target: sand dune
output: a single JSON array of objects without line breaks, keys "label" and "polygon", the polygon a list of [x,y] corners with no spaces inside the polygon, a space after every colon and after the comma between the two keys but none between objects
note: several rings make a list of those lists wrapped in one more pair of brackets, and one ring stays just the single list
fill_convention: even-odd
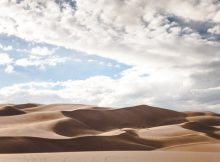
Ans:
[{"label": "sand dune", "polygon": [[210,112],[180,112],[143,105],[118,109],[98,107],[86,105],[56,104],[49,105],[33,104],[24,104],[20,105],[6,104],[0,106],[0,153],[31,153],[87,151],[137,151],[146,150],[144,151],[157,150],[170,151],[211,152],[220,152],[220,115]]},{"label": "sand dune", "polygon": [[16,108],[12,106],[6,106],[1,108],[0,109],[0,116],[7,116],[18,115],[25,114],[25,112]]}]

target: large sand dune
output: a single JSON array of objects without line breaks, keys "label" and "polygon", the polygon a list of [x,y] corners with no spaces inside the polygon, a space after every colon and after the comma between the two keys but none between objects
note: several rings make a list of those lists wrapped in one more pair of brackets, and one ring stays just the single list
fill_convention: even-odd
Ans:
[{"label": "large sand dune", "polygon": [[[20,105],[2,105],[0,108],[0,153],[25,153],[48,152],[84,151],[105,151],[112,150],[116,151],[123,150],[167,150],[170,148],[178,150],[178,148],[181,150],[189,145],[190,149],[194,148],[196,152],[199,144],[206,143],[210,144],[209,147],[213,146],[213,149],[219,150],[217,146],[220,138],[220,129],[216,126],[220,126],[220,115],[209,112],[180,112],[143,105],[118,109],[97,107],[84,105],[58,104],[48,105],[26,104]],[[197,144],[197,147],[192,147],[191,144]]]},{"label": "large sand dune", "polygon": [[[58,104],[47,105],[33,104],[25,104],[19,105],[5,104],[0,106],[0,154],[0,158],[7,156],[2,153],[8,154],[17,153],[41,153],[64,152],[93,151],[150,151],[169,152],[173,151],[190,152],[204,152],[214,153],[220,153],[220,115],[210,112],[180,112],[143,105],[118,109],[110,108],[106,108],[84,105]],[[179,153],[182,155],[185,153]]]}]

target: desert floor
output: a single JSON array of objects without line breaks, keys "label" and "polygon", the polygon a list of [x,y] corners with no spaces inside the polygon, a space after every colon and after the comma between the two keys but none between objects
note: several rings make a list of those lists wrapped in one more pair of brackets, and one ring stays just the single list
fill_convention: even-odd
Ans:
[{"label": "desert floor", "polygon": [[38,153],[32,154],[34,153],[28,154],[4,154],[0,155],[0,161],[3,162],[219,162],[220,157],[220,153],[211,153],[189,152],[184,152],[170,151],[166,152],[162,151],[106,151],[102,152],[98,151],[100,152],[85,152],[63,153]]}]

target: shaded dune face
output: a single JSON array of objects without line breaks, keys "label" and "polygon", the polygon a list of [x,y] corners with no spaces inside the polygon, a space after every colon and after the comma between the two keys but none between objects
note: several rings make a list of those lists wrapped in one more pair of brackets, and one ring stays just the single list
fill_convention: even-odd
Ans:
[{"label": "shaded dune face", "polygon": [[219,134],[215,132],[220,132],[220,128],[216,128],[209,125],[203,124],[205,123],[197,122],[189,122],[184,124],[183,123],[182,127],[188,129],[193,130],[199,132],[201,132],[205,134],[210,137],[215,138],[220,140],[220,134]]},{"label": "shaded dune face", "polygon": [[185,112],[185,113],[188,117],[195,116],[214,116],[219,117],[220,115],[220,114],[218,114],[211,112]]},{"label": "shaded dune face", "polygon": [[80,121],[73,119],[68,119],[61,121],[56,124],[55,125],[53,129],[54,132],[58,134],[63,136],[72,137],[86,135],[92,135],[97,134],[100,132],[98,131],[93,129],[87,125]]},{"label": "shaded dune face", "polygon": [[[11,105],[4,105],[0,107],[0,153],[19,153],[54,152],[86,151],[139,150],[165,150],[171,148],[178,151],[178,147],[191,145],[205,143],[215,144],[215,146],[212,150],[217,149],[216,144],[219,143],[220,135],[220,115],[209,112],[178,112],[170,110],[143,105],[118,109],[97,107],[85,105],[57,104],[48,105],[32,104]],[[196,149],[199,147],[191,147]]]},{"label": "shaded dune face", "polygon": [[25,114],[25,112],[16,108],[12,106],[6,106],[2,108],[0,108],[0,116],[9,116],[18,115]]},{"label": "shaded dune face", "polygon": [[109,151],[132,150],[153,150],[157,148],[149,144],[156,145],[158,144],[154,144],[150,143],[146,140],[142,140],[136,139],[125,134],[122,135],[114,136],[107,137],[105,136],[101,137],[95,136],[89,136],[76,138],[64,139],[51,139],[31,137],[1,137],[0,140],[0,146],[1,144],[0,152],[3,153],[20,153],[43,152],[60,152],[81,151],[102,151],[104,150]]},{"label": "shaded dune face", "polygon": [[27,104],[14,105],[15,108],[19,109],[23,109],[32,108],[40,106],[40,104],[27,103]]},{"label": "shaded dune face", "polygon": [[[167,110],[145,106],[135,106],[137,107],[132,107],[120,109],[105,110],[95,109],[87,109],[71,111],[64,111],[62,112],[64,116],[80,121],[91,128],[96,130],[103,131],[110,130],[118,128],[118,129],[123,128],[143,128],[163,125],[180,123],[186,121],[184,118],[185,114],[177,112],[171,110]],[[153,115],[156,114],[158,115]]]},{"label": "shaded dune face", "polygon": [[187,117],[186,119],[189,121],[196,121],[202,123],[204,123],[206,125],[215,126],[219,126],[220,124],[220,117],[218,116],[195,116],[193,117]]}]

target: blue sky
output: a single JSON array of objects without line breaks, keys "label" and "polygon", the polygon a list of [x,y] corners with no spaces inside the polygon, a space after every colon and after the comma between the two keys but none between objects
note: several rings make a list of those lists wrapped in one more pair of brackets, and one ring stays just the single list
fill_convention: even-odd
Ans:
[{"label": "blue sky", "polygon": [[215,0],[186,0],[182,1],[172,0],[165,1],[143,0],[110,1],[104,0],[38,0],[34,1],[24,0],[1,0],[0,6],[0,103],[24,103],[28,102],[47,103],[79,103],[106,106],[120,107],[145,104],[180,110],[196,110],[219,111],[220,107],[220,26],[220,2]]},{"label": "blue sky", "polygon": [[[9,36],[3,33],[0,37],[0,44],[5,47],[11,47],[11,50],[6,50],[2,49],[0,50],[3,54],[7,51],[7,54],[13,59],[13,63],[9,64],[13,67],[13,71],[9,72],[5,71],[8,65],[1,65],[0,75],[5,77],[1,77],[0,87],[8,86],[12,84],[16,84],[20,83],[33,81],[38,82],[46,81],[51,82],[70,80],[76,80],[85,79],[90,77],[103,75],[104,76],[109,76],[115,78],[119,77],[120,73],[124,70],[129,68],[129,66],[118,62],[114,60],[98,56],[94,54],[88,54],[58,46],[48,44],[44,43],[30,42],[20,38],[13,36]],[[54,51],[53,53],[53,57],[56,56],[58,60],[65,58],[67,59],[63,62],[54,63],[57,65],[47,65],[49,64],[35,65],[33,60],[29,60],[29,62],[33,62],[33,64],[27,65],[18,65],[15,63],[22,59],[29,58],[33,54],[32,50],[38,48],[40,52],[46,49],[50,52]],[[43,56],[43,59],[48,58],[47,56]]]}]

